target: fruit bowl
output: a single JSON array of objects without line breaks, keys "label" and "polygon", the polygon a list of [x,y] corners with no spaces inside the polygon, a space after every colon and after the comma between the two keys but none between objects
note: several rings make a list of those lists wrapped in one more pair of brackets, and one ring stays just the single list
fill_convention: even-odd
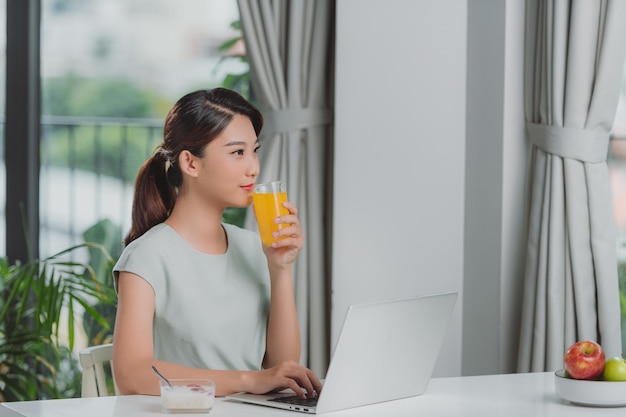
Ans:
[{"label": "fruit bowl", "polygon": [[555,388],[558,395],[562,398],[574,404],[595,407],[622,407],[626,406],[626,381],[622,382],[595,380],[577,380],[572,378],[566,377],[564,370],[559,370],[555,372]]}]

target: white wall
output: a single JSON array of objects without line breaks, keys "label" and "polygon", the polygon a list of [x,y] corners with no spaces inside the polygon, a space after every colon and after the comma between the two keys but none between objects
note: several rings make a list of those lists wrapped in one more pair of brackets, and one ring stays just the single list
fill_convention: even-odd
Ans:
[{"label": "white wall", "polygon": [[493,2],[489,8],[483,0],[468,2],[467,61],[467,106],[465,194],[465,246],[464,283],[463,340],[464,341],[462,374],[491,373],[497,370],[500,359],[500,350],[492,348],[499,345],[500,295],[501,288],[500,279],[501,264],[500,251],[502,240],[500,224],[502,220],[502,165],[503,100],[505,40],[505,2]]},{"label": "white wall", "polygon": [[[397,0],[337,0],[334,209],[332,324],[333,346],[348,304],[451,290],[462,291],[465,151],[466,32],[467,6],[465,1]],[[454,315],[435,373],[439,375],[459,375],[461,364],[461,316],[463,300],[460,293]]]},{"label": "white wall", "polygon": [[524,249],[524,193],[526,156],[522,99],[524,1],[462,0],[337,0],[336,67],[332,341],[336,340],[348,304],[451,290],[461,293],[435,371],[435,376],[482,374],[514,371],[521,301]]},{"label": "white wall", "polygon": [[501,295],[500,345],[502,352],[499,365],[500,372],[516,372],[523,289],[527,222],[527,187],[528,177],[527,173],[529,148],[525,132],[525,122],[523,101],[524,39],[524,25],[525,1],[506,0],[505,52],[504,107],[502,170],[503,176],[502,224],[501,267],[500,280],[502,284]]},{"label": "white wall", "polygon": [[512,0],[497,2],[489,0],[473,0],[468,2],[468,28],[467,111],[465,213],[465,249],[462,375],[473,375],[515,371],[522,295],[525,225],[524,195],[527,148],[524,131],[523,101],[524,1]]}]

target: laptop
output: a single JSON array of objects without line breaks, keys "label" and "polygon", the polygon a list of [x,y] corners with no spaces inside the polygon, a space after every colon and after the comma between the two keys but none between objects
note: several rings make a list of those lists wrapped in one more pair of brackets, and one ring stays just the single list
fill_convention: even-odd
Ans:
[{"label": "laptop", "polygon": [[229,395],[224,398],[242,402],[314,414],[318,414],[421,395],[426,392],[457,297],[457,292],[443,293],[370,303],[353,305],[348,308],[337,343],[324,380],[322,392],[314,399],[300,399],[291,391],[261,395],[244,393]]}]

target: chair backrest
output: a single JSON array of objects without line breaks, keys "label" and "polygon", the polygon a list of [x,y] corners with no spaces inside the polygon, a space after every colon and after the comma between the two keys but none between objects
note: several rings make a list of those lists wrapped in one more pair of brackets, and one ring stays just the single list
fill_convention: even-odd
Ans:
[{"label": "chair backrest", "polygon": [[[82,384],[81,397],[99,397],[113,395],[110,394],[107,382],[112,380],[113,392],[114,395],[120,395],[113,375],[112,360],[113,344],[104,344],[102,345],[88,347],[79,351],[79,359],[82,370]],[[110,373],[110,377],[106,377]]]}]

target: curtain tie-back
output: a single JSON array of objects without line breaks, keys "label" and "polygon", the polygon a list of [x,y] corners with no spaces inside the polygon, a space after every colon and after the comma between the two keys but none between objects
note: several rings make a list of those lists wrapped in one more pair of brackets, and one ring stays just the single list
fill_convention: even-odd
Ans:
[{"label": "curtain tie-back", "polygon": [[289,109],[266,110],[262,110],[264,120],[264,124],[261,135],[265,137],[271,137],[281,133],[300,130],[329,124],[332,120],[332,113],[331,109],[325,108],[287,108]]},{"label": "curtain tie-back", "polygon": [[605,162],[607,158],[610,136],[608,132],[597,130],[588,130],[545,125],[533,123],[527,123],[528,132],[532,144],[551,154],[565,158],[594,163]]}]

